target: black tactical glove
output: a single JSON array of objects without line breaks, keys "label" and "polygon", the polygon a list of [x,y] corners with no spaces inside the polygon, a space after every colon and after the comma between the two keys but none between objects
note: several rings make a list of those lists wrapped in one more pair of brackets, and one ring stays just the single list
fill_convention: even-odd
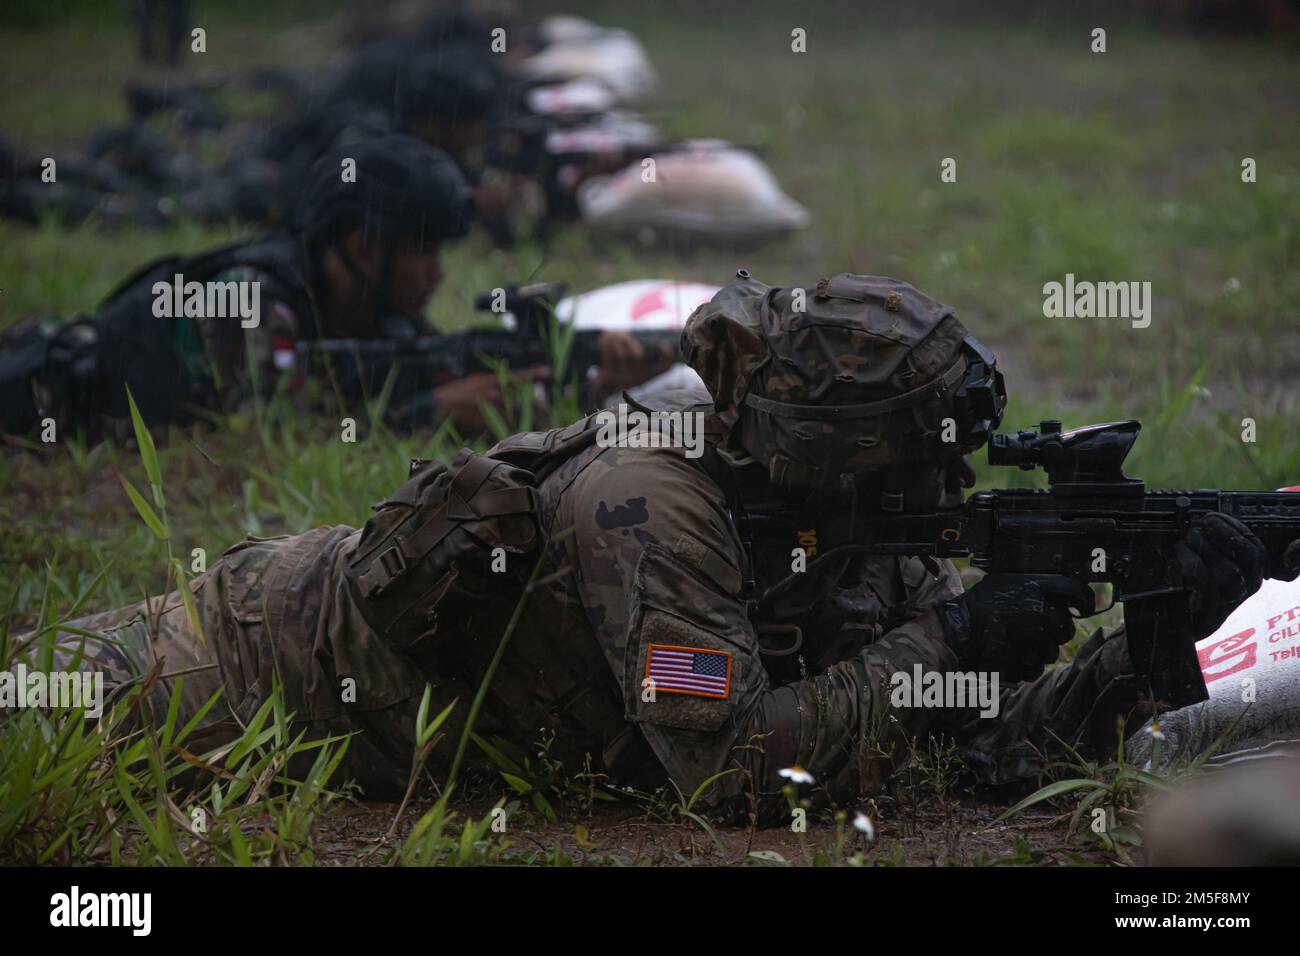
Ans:
[{"label": "black tactical glove", "polygon": [[1033,681],[1058,655],[1060,645],[1071,638],[1075,628],[1069,607],[1076,607],[1083,618],[1095,613],[1095,597],[1088,584],[1063,575],[1026,575],[1004,573],[988,575],[960,596],[942,605],[941,613],[947,640],[964,667],[998,674],[1003,682]]},{"label": "black tactical glove", "polygon": [[1270,562],[1265,571],[1265,576],[1272,579],[1283,581],[1294,581],[1300,574],[1300,538],[1290,544],[1279,560]]},{"label": "black tactical glove", "polygon": [[1194,638],[1210,635],[1236,607],[1260,587],[1268,556],[1262,542],[1238,519],[1215,512],[1195,519],[1184,538],[1174,547],[1174,582],[1191,590],[1189,624]]}]

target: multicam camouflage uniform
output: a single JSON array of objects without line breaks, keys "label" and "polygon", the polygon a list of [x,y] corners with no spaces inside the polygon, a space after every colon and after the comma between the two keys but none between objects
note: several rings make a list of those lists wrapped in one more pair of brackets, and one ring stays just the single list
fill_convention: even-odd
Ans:
[{"label": "multicam camouflage uniform", "polygon": [[221,694],[185,744],[193,753],[202,753],[240,736],[241,728],[270,696],[277,673],[297,731],[305,730],[309,739],[361,730],[350,742],[344,772],[378,796],[391,795],[405,785],[414,731],[414,709],[393,707],[422,692],[427,677],[379,643],[351,608],[339,608],[334,581],[360,532],[341,526],[315,529],[302,535],[249,539],[231,549],[205,573],[190,581],[203,634],[195,632],[178,592],[129,607],[81,619],[72,626],[105,633],[111,643],[62,637],[63,661],[83,652],[82,669],[103,671],[109,704],[149,674],[158,674],[146,704],[160,720],[176,687],[180,686],[182,722],[197,713],[214,694]]},{"label": "multicam camouflage uniform", "polygon": [[[734,817],[746,812],[753,791],[763,818],[774,819],[784,805],[779,770],[799,764],[816,778],[815,799],[842,805],[877,789],[910,740],[942,728],[958,734],[985,779],[1004,782],[1039,769],[1051,735],[1108,744],[1138,696],[1123,641],[1097,634],[1072,663],[1029,683],[1002,687],[998,716],[981,720],[969,711],[891,707],[889,687],[895,672],[957,670],[960,664],[945,635],[937,607],[962,591],[952,564],[900,557],[857,557],[813,597],[754,620],[745,601],[758,556],[745,545],[730,484],[744,472],[797,472],[797,457],[769,468],[736,455],[731,436],[755,425],[746,419],[744,394],[751,377],[767,400],[809,400],[787,363],[766,363],[767,350],[821,357],[810,372],[815,383],[837,369],[831,399],[841,403],[899,393],[896,376],[911,384],[932,382],[953,364],[964,332],[937,303],[892,280],[870,280],[849,300],[821,297],[803,325],[762,289],[750,290],[751,318],[737,322],[735,302],[716,299],[693,316],[683,339],[689,357],[714,394],[661,395],[658,409],[705,414],[712,450],[697,460],[672,447],[605,447],[591,441],[539,486],[543,522],[550,534],[541,579],[492,685],[479,729],[526,743],[554,732],[553,754],[575,770],[588,758],[619,784],[655,785],[670,778],[687,795],[719,772],[704,802]],[[340,526],[289,538],[245,542],[194,583],[207,643],[198,645],[178,600],[169,599],[154,650],[166,673],[207,666],[185,678],[184,711],[191,712],[220,686],[225,699],[205,720],[206,744],[216,744],[265,699],[277,664],[291,709],[317,733],[360,730],[347,770],[373,797],[401,785],[407,775],[415,705],[426,681],[434,687],[434,706],[469,698],[496,647],[515,597],[483,601],[483,611],[400,654],[370,631],[344,585],[343,571],[360,533]],[[712,682],[645,681],[663,649],[688,654]],[[590,418],[557,432],[514,436],[492,450],[500,458],[572,438],[594,424]],[[766,654],[760,637],[794,625],[806,636],[800,657]],[[113,633],[145,658],[147,625],[140,619]],[[904,430],[923,443],[928,424],[913,415]],[[114,654],[99,657],[120,677],[132,666]],[[342,692],[348,676],[356,682],[352,701]],[[861,347],[846,353],[844,334]],[[854,447],[874,455],[871,439]]]}]

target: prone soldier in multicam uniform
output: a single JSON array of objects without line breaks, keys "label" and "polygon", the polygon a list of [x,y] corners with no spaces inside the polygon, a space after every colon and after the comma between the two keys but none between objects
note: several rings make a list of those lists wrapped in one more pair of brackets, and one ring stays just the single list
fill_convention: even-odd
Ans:
[{"label": "prone soldier in multicam uniform", "polygon": [[[538,525],[486,520],[472,526],[483,549],[503,545],[517,566],[539,559],[541,575],[488,693],[477,731],[527,743],[542,729],[555,737],[551,754],[575,769],[586,759],[620,785],[651,787],[671,781],[688,794],[710,780],[701,800],[722,816],[740,819],[754,804],[765,821],[784,813],[781,770],[798,764],[815,778],[814,800],[841,806],[876,791],[913,740],[935,733],[952,734],[984,781],[1009,783],[1040,771],[1063,741],[1093,752],[1113,748],[1119,721],[1148,711],[1123,640],[1098,629],[1070,662],[1043,673],[1075,630],[1070,608],[1092,614],[1091,591],[1068,578],[989,576],[965,592],[952,564],[898,556],[850,556],[825,573],[773,589],[790,571],[792,542],[764,540],[760,518],[766,502],[806,508],[812,514],[931,509],[957,502],[974,477],[965,459],[997,426],[1005,394],[996,362],[946,307],[898,280],[841,274],[807,289],[769,287],[743,275],[693,314],[683,334],[683,351],[709,391],[666,394],[638,410],[698,414],[708,437],[701,456],[627,436],[619,444],[602,440],[595,415],[560,430],[509,437],[473,466],[462,468],[447,498],[469,513],[486,514],[473,502],[527,500]],[[227,741],[266,698],[277,666],[289,706],[309,735],[354,731],[345,768],[371,798],[394,793],[407,782],[417,705],[427,682],[436,708],[474,695],[520,590],[493,597],[491,581],[445,576],[437,588],[404,590],[447,539],[444,512],[421,515],[421,471],[376,513],[410,513],[417,533],[371,541],[367,530],[337,527],[237,545],[192,585],[206,639],[199,642],[175,593],[156,604],[154,626],[138,607],[77,622],[83,630],[110,627],[118,645],[87,646],[90,662],[124,685],[156,662],[163,675],[152,692],[159,707],[184,671],[182,721],[219,689],[224,696],[203,720],[195,748]],[[1217,517],[1193,525],[1180,549],[1180,560],[1203,585],[1188,639],[1208,633],[1260,584],[1263,548],[1243,524]],[[925,671],[1000,675],[997,715],[980,719],[976,707],[891,707],[892,676]],[[493,483],[521,467],[537,469],[536,493],[517,500]],[[402,601],[413,630],[376,625],[378,601]],[[440,603],[452,583],[479,602]],[[942,440],[948,420],[960,426],[954,441]]]}]

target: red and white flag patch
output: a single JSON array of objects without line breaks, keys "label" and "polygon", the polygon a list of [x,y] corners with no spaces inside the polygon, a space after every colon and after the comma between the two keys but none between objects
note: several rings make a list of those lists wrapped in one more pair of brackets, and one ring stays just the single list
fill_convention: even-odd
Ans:
[{"label": "red and white flag patch", "polygon": [[646,677],[654,682],[655,691],[719,698],[729,698],[731,653],[698,648],[656,644],[650,644],[647,653]]}]

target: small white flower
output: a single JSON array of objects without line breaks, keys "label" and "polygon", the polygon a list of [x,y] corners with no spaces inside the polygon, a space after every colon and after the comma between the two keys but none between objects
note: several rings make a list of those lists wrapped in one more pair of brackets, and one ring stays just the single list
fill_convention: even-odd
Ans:
[{"label": "small white flower", "polygon": [[1166,738],[1158,722],[1153,721],[1150,726],[1149,732],[1155,740],[1164,741]]},{"label": "small white flower", "polygon": [[1241,285],[1240,280],[1236,277],[1229,277],[1224,284],[1224,290],[1228,293],[1235,293],[1241,290]]},{"label": "small white flower", "polygon": [[797,764],[791,767],[778,770],[779,776],[786,778],[797,784],[810,784],[814,782],[813,776],[807,771]]},{"label": "small white flower", "polygon": [[874,826],[870,818],[860,811],[856,815],[853,824],[856,829],[865,835],[867,840],[874,842],[875,836]]}]

